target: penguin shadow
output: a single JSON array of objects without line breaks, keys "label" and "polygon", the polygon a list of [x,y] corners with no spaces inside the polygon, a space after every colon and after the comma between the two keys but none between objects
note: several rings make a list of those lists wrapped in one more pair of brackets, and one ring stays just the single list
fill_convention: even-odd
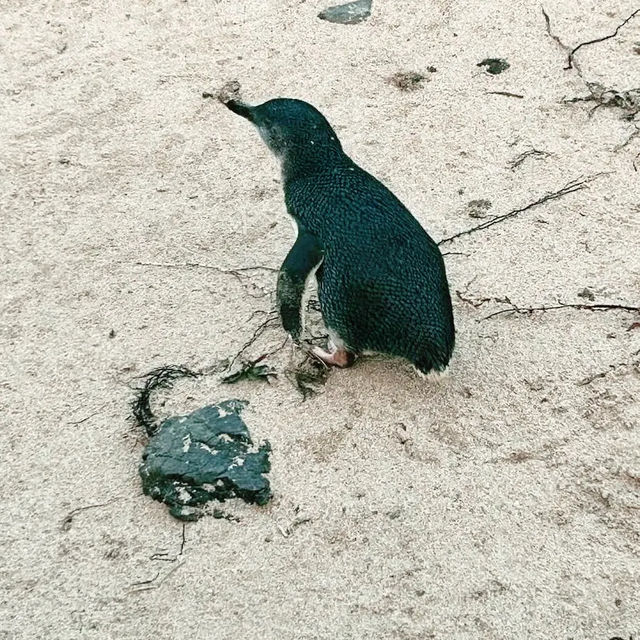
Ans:
[{"label": "penguin shadow", "polygon": [[449,368],[443,371],[435,371],[425,374],[403,358],[391,356],[384,354],[368,353],[359,356],[351,368],[358,375],[363,375],[376,380],[376,386],[383,385],[393,388],[400,386],[405,388],[421,390],[432,387],[436,389],[445,386],[451,382],[452,376]]}]

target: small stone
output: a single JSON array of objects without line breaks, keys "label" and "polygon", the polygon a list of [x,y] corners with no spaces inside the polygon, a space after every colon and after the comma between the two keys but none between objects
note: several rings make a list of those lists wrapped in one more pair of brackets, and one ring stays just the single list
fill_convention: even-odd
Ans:
[{"label": "small stone", "polygon": [[486,58],[476,65],[479,67],[485,67],[487,72],[493,75],[497,75],[508,69],[510,65],[506,60],[498,58]]},{"label": "small stone", "polygon": [[[240,91],[241,87],[239,82],[236,80],[231,80],[222,86],[215,95],[218,99],[218,100],[224,104],[232,100],[240,100]],[[205,96],[206,91],[202,96],[205,97],[214,97],[214,94],[208,94]]]},{"label": "small stone", "polygon": [[329,22],[341,24],[357,24],[369,18],[371,14],[372,0],[356,0],[356,1],[341,5],[332,6],[320,12],[317,16],[321,19]]},{"label": "small stone", "polygon": [[589,301],[593,301],[595,300],[595,296],[593,292],[589,289],[588,288],[584,288],[583,290],[577,293],[577,296],[581,298],[591,300]]}]

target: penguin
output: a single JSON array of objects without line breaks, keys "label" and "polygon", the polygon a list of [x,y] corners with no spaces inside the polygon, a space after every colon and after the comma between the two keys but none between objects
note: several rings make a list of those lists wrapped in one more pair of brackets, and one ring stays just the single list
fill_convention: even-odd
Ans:
[{"label": "penguin", "polygon": [[309,280],[315,275],[322,316],[329,334],[327,349],[313,347],[310,352],[328,366],[349,367],[360,354],[377,353],[406,359],[422,374],[446,370],[454,348],[455,333],[451,299],[443,258],[438,246],[416,219],[392,192],[373,176],[359,166],[345,153],[335,132],[325,117],[309,103],[296,99],[276,98],[254,107],[234,96],[222,101],[232,111],[250,121],[281,164],[286,209],[296,225],[297,236],[279,271],[276,296],[282,326],[300,346],[303,327],[303,296]]}]

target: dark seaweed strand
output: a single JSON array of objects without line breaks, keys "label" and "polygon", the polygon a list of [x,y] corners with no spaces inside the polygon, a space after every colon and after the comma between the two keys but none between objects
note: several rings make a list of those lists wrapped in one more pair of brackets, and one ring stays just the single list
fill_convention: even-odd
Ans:
[{"label": "dark seaweed strand", "polygon": [[169,365],[156,368],[146,374],[144,385],[138,390],[137,395],[131,403],[132,415],[137,425],[144,427],[147,435],[152,436],[158,430],[159,426],[153,413],[150,406],[151,394],[158,389],[166,389],[171,388],[176,380],[187,377],[195,378],[202,374],[179,365]]}]

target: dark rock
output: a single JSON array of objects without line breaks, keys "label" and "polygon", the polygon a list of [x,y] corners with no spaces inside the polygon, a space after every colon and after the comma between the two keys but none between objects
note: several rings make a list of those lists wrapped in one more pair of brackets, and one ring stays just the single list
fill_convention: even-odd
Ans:
[{"label": "dark rock", "polygon": [[239,414],[247,403],[239,400],[229,400],[215,405],[206,406],[186,416],[172,417],[164,421],[146,446],[139,469],[144,493],[168,505],[171,514],[180,520],[196,520],[204,514],[203,505],[212,500],[222,501],[237,497],[249,503],[265,504],[271,497],[269,480],[264,476],[270,469],[269,455],[271,448],[267,441],[254,448],[248,429]]},{"label": "dark rock", "polygon": [[487,72],[493,75],[497,75],[508,69],[510,65],[506,60],[497,58],[487,58],[476,65],[479,67],[485,67]]},{"label": "dark rock", "polygon": [[332,6],[320,12],[318,16],[320,19],[335,23],[344,24],[355,24],[365,21],[371,14],[372,0],[356,0],[356,1],[341,5]]}]

